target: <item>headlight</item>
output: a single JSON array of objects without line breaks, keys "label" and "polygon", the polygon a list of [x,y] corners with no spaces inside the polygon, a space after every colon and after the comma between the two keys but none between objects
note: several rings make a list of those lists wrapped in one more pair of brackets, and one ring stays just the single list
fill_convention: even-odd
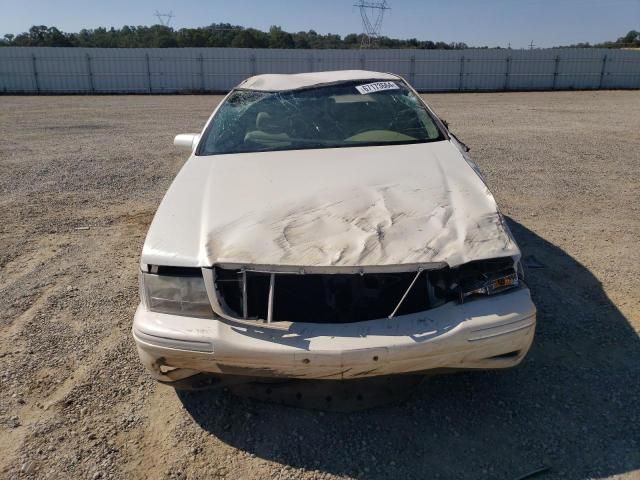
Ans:
[{"label": "headlight", "polygon": [[460,267],[458,278],[459,282],[458,290],[461,302],[467,298],[478,295],[492,295],[498,293],[517,287],[520,283],[520,279],[518,274],[519,268],[513,258],[500,258],[468,263]]},{"label": "headlight", "polygon": [[140,292],[142,301],[148,310],[155,312],[203,318],[213,318],[213,312],[207,294],[203,278],[199,269],[175,269],[175,274],[168,268],[169,272],[165,274],[161,270],[158,274],[146,273],[142,272],[140,279]]}]

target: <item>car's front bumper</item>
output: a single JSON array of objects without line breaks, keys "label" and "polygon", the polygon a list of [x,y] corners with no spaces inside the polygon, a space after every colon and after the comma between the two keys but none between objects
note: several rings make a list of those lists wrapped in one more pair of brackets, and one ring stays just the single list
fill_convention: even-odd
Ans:
[{"label": "car's front bumper", "polygon": [[139,306],[134,319],[133,334],[141,360],[156,379],[167,382],[179,380],[200,372],[253,377],[324,379],[345,379],[416,372],[445,368],[462,369],[477,369],[504,368],[516,365],[524,358],[533,340],[536,321],[536,310],[530,298],[529,290],[524,287],[511,292],[458,304],[453,302],[425,312],[392,318],[347,324],[319,324],[295,323],[287,330],[272,329],[265,326],[236,325],[227,321],[194,318],[156,313]]}]

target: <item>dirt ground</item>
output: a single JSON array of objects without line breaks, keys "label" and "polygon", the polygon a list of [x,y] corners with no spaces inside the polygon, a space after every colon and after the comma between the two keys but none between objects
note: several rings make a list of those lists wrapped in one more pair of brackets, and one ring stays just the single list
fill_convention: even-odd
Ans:
[{"label": "dirt ground", "polygon": [[551,467],[535,479],[640,479],[640,91],[577,92],[426,95],[427,100],[471,148],[530,265],[527,278],[540,314],[535,345],[524,365],[508,371],[462,373],[428,379],[401,403],[358,413],[326,413],[261,403],[220,392],[177,395],[172,388],[155,384],[140,366],[129,331],[137,298],[138,258],[147,228],[160,199],[187,156],[171,145],[174,134],[200,130],[220,96],[0,97],[0,478],[76,478],[383,479],[517,479],[542,467]]}]

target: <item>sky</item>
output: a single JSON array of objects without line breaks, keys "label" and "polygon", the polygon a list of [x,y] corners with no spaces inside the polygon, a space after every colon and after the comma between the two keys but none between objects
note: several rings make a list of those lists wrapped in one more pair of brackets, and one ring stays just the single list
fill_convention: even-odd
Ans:
[{"label": "sky", "polygon": [[[451,42],[464,42],[472,46],[495,46],[525,48],[532,42],[538,47],[546,47],[584,42],[594,43],[616,39],[631,30],[640,30],[640,0],[387,0],[391,9],[384,17],[381,33],[390,37]],[[358,8],[354,7],[355,0],[65,0],[0,0],[0,35],[21,33],[34,24],[52,26],[68,32],[101,26],[146,25],[158,23],[153,12],[173,12],[175,16],[171,24],[174,28],[203,26],[223,22],[266,30],[272,25],[278,25],[288,31],[314,30],[320,33],[336,33],[342,35],[362,32],[362,26]]]}]

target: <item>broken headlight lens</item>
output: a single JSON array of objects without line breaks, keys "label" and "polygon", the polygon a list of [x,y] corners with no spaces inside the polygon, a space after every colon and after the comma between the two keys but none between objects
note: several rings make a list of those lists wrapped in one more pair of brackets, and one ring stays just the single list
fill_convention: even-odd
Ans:
[{"label": "broken headlight lens", "polygon": [[202,318],[213,318],[213,313],[206,290],[204,280],[198,268],[184,272],[180,269],[180,274],[165,274],[141,273],[141,298],[147,309],[154,312]]},{"label": "broken headlight lens", "polygon": [[499,258],[469,263],[460,267],[459,274],[459,284],[458,288],[461,302],[470,297],[481,295],[493,295],[519,286],[520,280],[516,263],[512,258]]}]

